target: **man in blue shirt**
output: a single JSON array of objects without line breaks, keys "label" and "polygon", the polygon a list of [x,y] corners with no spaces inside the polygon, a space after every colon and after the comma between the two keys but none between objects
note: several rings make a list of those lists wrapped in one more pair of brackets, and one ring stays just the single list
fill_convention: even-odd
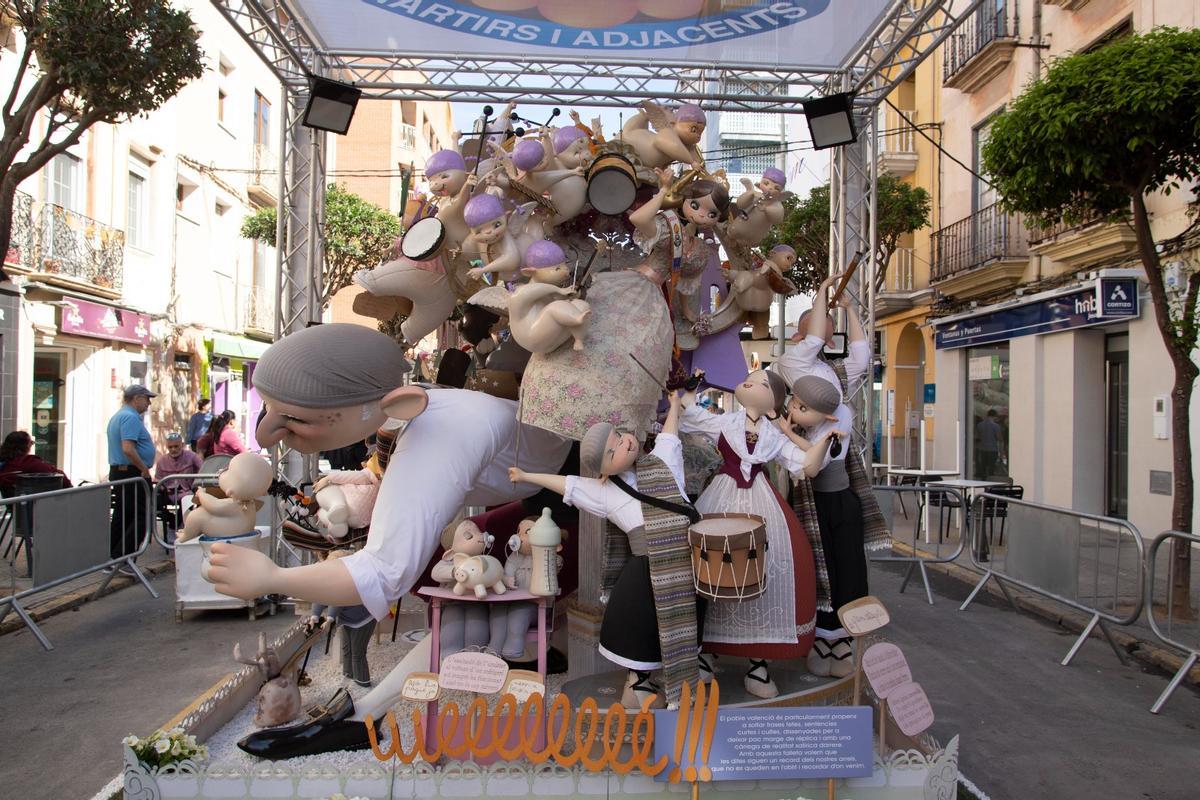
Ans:
[{"label": "man in blue shirt", "polygon": [[110,466],[109,481],[141,477],[146,483],[146,492],[134,481],[112,489],[113,511],[110,530],[110,552],[112,558],[119,558],[134,552],[147,532],[148,514],[147,504],[152,488],[151,468],[155,460],[155,448],[142,418],[157,395],[138,383],[124,389],[124,402],[120,410],[109,420],[107,428],[108,458]]},{"label": "man in blue shirt", "polygon": [[197,404],[198,411],[189,418],[185,439],[189,447],[195,452],[197,446],[197,441],[207,430],[213,419],[213,415],[209,410],[210,400],[206,397],[201,397]]}]

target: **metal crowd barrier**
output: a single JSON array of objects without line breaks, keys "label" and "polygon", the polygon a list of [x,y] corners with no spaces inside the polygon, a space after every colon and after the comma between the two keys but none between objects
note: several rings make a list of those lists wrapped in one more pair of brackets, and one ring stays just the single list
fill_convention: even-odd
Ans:
[{"label": "metal crowd barrier", "polygon": [[[1162,642],[1187,654],[1187,658],[1150,709],[1152,713],[1157,714],[1192,668],[1200,658],[1200,642],[1193,645],[1184,644],[1174,638],[1174,576],[1171,567],[1167,572],[1167,593],[1165,605],[1167,632],[1161,630],[1154,612],[1154,589],[1157,555],[1160,547],[1165,543],[1172,540],[1180,540],[1189,542],[1193,545],[1200,545],[1200,535],[1175,531],[1168,531],[1159,535],[1152,543],[1146,555],[1146,596],[1145,603],[1150,628]],[[1185,598],[1185,602],[1190,603],[1190,598]],[[1173,559],[1169,564],[1173,568]]]},{"label": "metal crowd barrier", "polygon": [[[1091,618],[1061,663],[1067,666],[1097,626],[1122,663],[1129,663],[1111,636],[1106,623],[1127,627],[1140,617],[1145,601],[1144,547],[1141,534],[1133,524],[1125,520],[1089,514],[985,492],[976,499],[973,517],[971,563],[985,574],[958,610],[965,610],[989,580],[996,579],[1009,603],[1017,608],[1005,584],[1010,583],[1025,590],[1088,614]],[[982,539],[984,515],[980,512],[985,502],[1006,504],[1008,544],[1003,552],[995,549],[984,564],[979,555],[988,551]],[[1131,546],[1137,556],[1122,565],[1122,550]],[[1134,584],[1132,591],[1121,591],[1130,579]]]},{"label": "metal crowd barrier", "polygon": [[[154,529],[154,506],[149,485],[143,478],[135,477],[0,499],[0,515],[14,537],[18,536],[18,519],[26,519],[25,546],[32,549],[32,587],[0,598],[0,620],[7,616],[10,609],[18,615],[46,650],[52,650],[53,646],[21,603],[27,598],[100,570],[112,568],[91,597],[98,597],[117,573],[117,568],[126,565],[154,599],[159,596],[133,560],[147,552]],[[110,556],[111,526],[117,515],[122,521],[139,512],[144,513],[139,542],[133,551],[115,558]],[[133,533],[138,534],[135,520]]]},{"label": "metal crowd barrier", "polygon": [[[954,488],[919,485],[874,485],[873,489],[893,540],[902,542],[912,549],[912,555],[896,555],[890,551],[885,554],[868,553],[871,562],[904,563],[908,565],[900,589],[901,594],[905,590],[915,570],[919,570],[929,605],[934,604],[926,564],[949,563],[955,561],[964,550],[966,537],[960,535],[956,544],[952,542],[946,544],[946,552],[942,553],[943,545],[940,534],[936,543],[930,542],[934,547],[932,555],[922,548],[920,540],[927,530],[928,513],[933,509],[938,509],[940,533],[941,514],[957,510],[964,518],[967,508],[962,494]],[[899,531],[895,517],[895,507],[898,502],[912,524],[911,531]],[[913,495],[916,500],[911,517],[903,504],[904,495]]]}]

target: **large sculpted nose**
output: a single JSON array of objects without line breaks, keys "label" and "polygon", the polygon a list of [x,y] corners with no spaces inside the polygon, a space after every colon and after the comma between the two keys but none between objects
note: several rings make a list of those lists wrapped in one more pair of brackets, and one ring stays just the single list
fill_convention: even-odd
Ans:
[{"label": "large sculpted nose", "polygon": [[260,446],[271,447],[281,443],[287,431],[285,421],[282,416],[268,408],[262,415],[256,428],[255,439]]}]

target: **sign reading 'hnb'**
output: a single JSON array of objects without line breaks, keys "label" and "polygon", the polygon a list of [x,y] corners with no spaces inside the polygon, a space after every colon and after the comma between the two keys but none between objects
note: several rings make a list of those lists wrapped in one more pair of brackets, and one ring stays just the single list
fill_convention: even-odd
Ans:
[{"label": "sign reading 'hnb'", "polygon": [[1102,277],[1096,283],[1074,291],[1027,303],[940,324],[936,322],[935,343],[937,349],[949,349],[986,344],[1026,336],[1105,324],[1121,319],[1138,317],[1139,313],[1138,294],[1138,279],[1130,277]]}]

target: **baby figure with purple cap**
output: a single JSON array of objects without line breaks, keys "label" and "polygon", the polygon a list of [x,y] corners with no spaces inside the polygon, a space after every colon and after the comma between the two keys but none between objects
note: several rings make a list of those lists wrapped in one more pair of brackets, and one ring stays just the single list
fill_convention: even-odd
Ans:
[{"label": "baby figure with purple cap", "polygon": [[465,206],[471,195],[473,185],[462,156],[454,150],[440,150],[431,155],[424,167],[431,195],[440,199],[449,198],[439,202],[437,218],[444,225],[447,248],[458,249],[469,232],[463,216]]},{"label": "baby figure with purple cap", "polygon": [[[522,265],[522,249],[517,238],[525,233],[526,223],[530,222],[531,212],[536,203],[529,203],[511,210],[505,200],[488,193],[481,193],[468,200],[464,210],[464,219],[471,232],[462,245],[465,253],[478,255],[484,264],[471,268],[467,273],[468,277],[478,280],[490,276],[496,276],[505,281],[515,280]],[[534,236],[535,241],[544,237]]]},{"label": "baby figure with purple cap", "polygon": [[636,114],[622,127],[622,138],[631,145],[642,163],[650,169],[665,167],[675,162],[680,162],[696,168],[703,168],[703,160],[698,147],[706,126],[706,118],[702,108],[693,104],[682,104],[672,114],[665,108],[648,100],[641,103],[642,111]]},{"label": "baby figure with purple cap", "polygon": [[573,338],[575,351],[583,349],[587,322],[592,310],[587,302],[576,297],[574,288],[566,285],[571,277],[564,253],[558,245],[548,240],[533,243],[525,253],[523,272],[531,282],[516,289],[509,301],[509,324],[513,339],[530,353],[550,353]]},{"label": "baby figure with purple cap", "polygon": [[508,187],[527,200],[548,195],[555,210],[553,224],[571,219],[581,211],[586,197],[586,184],[583,165],[566,168],[557,168],[557,144],[549,129],[545,129],[540,139],[523,139],[515,145],[511,154],[506,153],[501,147],[493,145],[493,152],[503,166],[508,179]]},{"label": "baby figure with purple cap", "polygon": [[759,182],[753,185],[748,178],[743,178],[742,183],[746,190],[736,200],[736,213],[728,225],[728,235],[735,243],[753,247],[761,243],[771,228],[783,220],[785,213],[783,200],[791,194],[785,191],[786,177],[782,170],[772,167],[765,169]]}]

